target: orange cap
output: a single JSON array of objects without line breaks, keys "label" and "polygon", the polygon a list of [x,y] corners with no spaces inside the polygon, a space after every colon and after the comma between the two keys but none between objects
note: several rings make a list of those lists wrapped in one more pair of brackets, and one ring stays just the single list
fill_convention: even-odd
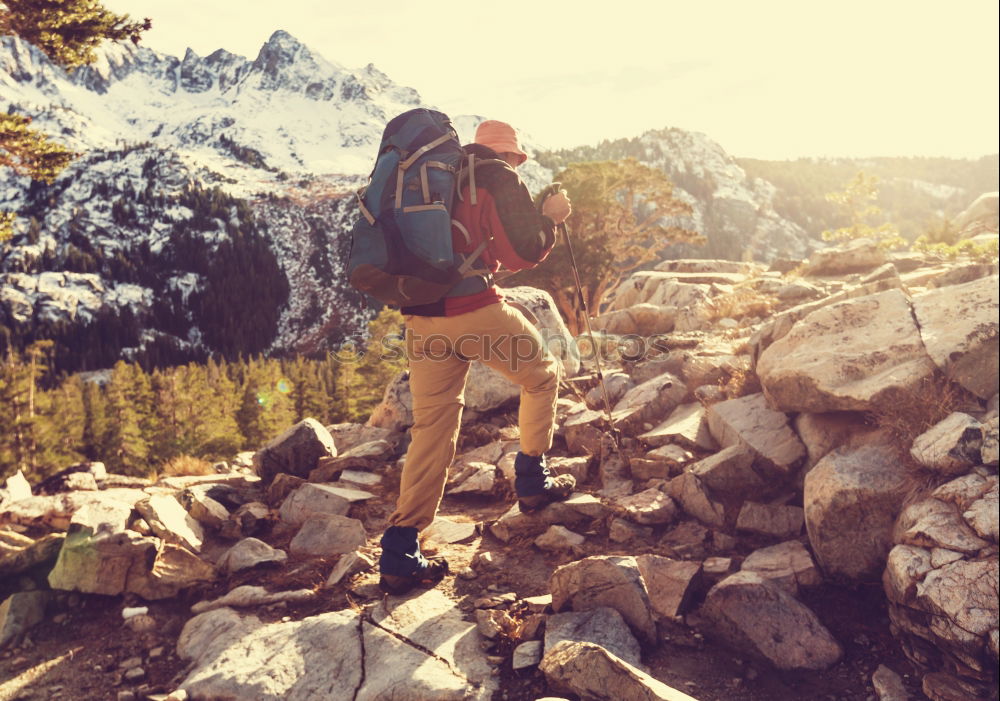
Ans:
[{"label": "orange cap", "polygon": [[511,125],[497,120],[486,120],[478,125],[474,139],[475,143],[486,146],[499,154],[508,153],[513,153],[520,156],[519,164],[527,160],[528,156],[520,149],[516,132]]}]

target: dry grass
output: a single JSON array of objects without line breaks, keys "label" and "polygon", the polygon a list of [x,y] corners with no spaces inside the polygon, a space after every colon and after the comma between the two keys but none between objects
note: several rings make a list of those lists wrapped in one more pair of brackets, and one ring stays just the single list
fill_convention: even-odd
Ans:
[{"label": "dry grass", "polygon": [[736,289],[732,292],[722,294],[709,300],[709,319],[716,320],[727,318],[738,320],[750,317],[765,318],[771,314],[777,303],[776,299],[747,287]]},{"label": "dry grass", "polygon": [[762,391],[762,387],[756,372],[749,368],[738,368],[730,372],[727,378],[718,383],[729,400],[757,393]]},{"label": "dry grass", "polygon": [[209,475],[214,474],[212,464],[204,460],[190,456],[182,455],[172,459],[165,464],[159,472],[159,476],[192,476]]},{"label": "dry grass", "polygon": [[935,373],[914,388],[897,393],[891,401],[868,413],[867,421],[884,433],[886,438],[895,449],[900,461],[906,469],[907,484],[904,489],[905,495],[900,506],[900,512],[911,504],[925,498],[939,486],[953,477],[921,466],[909,452],[916,438],[955,411],[969,411],[979,406],[979,401],[963,388],[949,380],[939,373]]},{"label": "dry grass", "polygon": [[955,411],[969,411],[979,407],[979,401],[963,388],[949,380],[939,373],[935,373],[913,388],[902,390],[894,394],[891,401],[886,402],[868,414],[867,422],[883,431],[898,451],[901,459],[915,474],[915,491],[924,491],[916,483],[934,482],[932,475],[920,476],[923,471],[910,456],[910,450],[915,439]]}]

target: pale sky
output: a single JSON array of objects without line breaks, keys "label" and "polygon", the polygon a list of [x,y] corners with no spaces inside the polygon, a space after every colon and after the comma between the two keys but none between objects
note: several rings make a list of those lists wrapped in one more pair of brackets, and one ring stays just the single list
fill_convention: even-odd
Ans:
[{"label": "pale sky", "polygon": [[188,46],[204,56],[221,47],[252,59],[273,31],[283,28],[326,59],[354,69],[372,63],[396,82],[416,89],[425,101],[451,114],[478,114],[511,122],[542,147],[566,147],[643,134],[645,130],[672,127],[704,132],[734,156],[778,159],[805,156],[931,156],[976,157],[1000,151],[998,3],[994,0],[938,0],[742,1],[608,0],[602,3],[514,0],[485,4],[474,1],[354,0],[103,0],[110,9],[154,20],[143,45],[181,57]]}]

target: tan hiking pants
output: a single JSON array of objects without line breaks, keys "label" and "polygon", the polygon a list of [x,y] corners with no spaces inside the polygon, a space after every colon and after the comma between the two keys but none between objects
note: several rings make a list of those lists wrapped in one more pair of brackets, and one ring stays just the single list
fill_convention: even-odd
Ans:
[{"label": "tan hiking pants", "polygon": [[396,510],[389,518],[392,525],[424,529],[433,521],[445,487],[449,467],[454,459],[464,403],[464,391],[471,360],[478,360],[521,386],[519,417],[521,449],[525,454],[540,455],[551,448],[560,369],[560,363],[545,347],[537,330],[520,312],[503,301],[452,317],[430,317],[406,315],[406,342],[414,416],[410,445],[405,458]]}]

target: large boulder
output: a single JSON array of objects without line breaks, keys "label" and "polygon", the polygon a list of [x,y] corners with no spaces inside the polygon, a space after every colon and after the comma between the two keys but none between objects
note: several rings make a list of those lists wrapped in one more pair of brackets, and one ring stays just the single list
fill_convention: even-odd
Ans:
[{"label": "large boulder", "polygon": [[599,316],[592,320],[592,328],[611,334],[649,336],[653,336],[657,334],[668,333],[673,330],[677,311],[676,307],[641,303],[630,307],[613,311]]},{"label": "large boulder", "polygon": [[41,591],[17,592],[0,603],[0,649],[4,648],[8,643],[19,641],[29,629],[44,620],[46,606],[51,596],[51,592]]},{"label": "large boulder", "polygon": [[756,457],[753,451],[743,445],[737,444],[723,449],[689,466],[686,470],[713,492],[717,492],[745,497],[759,494],[767,490],[767,481],[753,468]]},{"label": "large boulder", "polygon": [[651,429],[660,422],[682,402],[687,394],[687,388],[680,379],[669,373],[665,373],[631,388],[613,407],[612,416],[618,428],[628,435],[635,435]]},{"label": "large boulder", "polygon": [[413,424],[413,416],[412,395],[409,388],[409,374],[407,370],[399,373],[386,385],[381,402],[374,408],[367,422],[367,426],[381,429],[396,433],[404,431]]},{"label": "large boulder", "polygon": [[88,528],[70,534],[64,541],[55,565],[47,577],[50,588],[108,595],[134,593],[150,600],[175,597],[180,590],[211,579],[215,569],[184,548],[127,530],[119,533],[92,535]]},{"label": "large boulder", "polygon": [[852,580],[873,580],[879,577],[892,544],[893,525],[910,485],[905,468],[894,448],[886,444],[875,443],[851,448],[839,448],[825,457],[806,475],[803,498],[806,526],[811,546],[820,565],[827,574]]},{"label": "large boulder", "polygon": [[204,531],[200,523],[190,515],[173,495],[160,494],[152,496],[137,503],[134,507],[146,521],[153,532],[163,540],[179,544],[194,552],[200,552],[205,539]]},{"label": "large boulder", "polygon": [[713,404],[706,411],[707,422],[712,434],[722,447],[742,446],[758,456],[754,466],[765,475],[777,478],[786,478],[792,475],[805,456],[805,448],[789,424],[785,414],[772,408],[763,394],[757,393]]},{"label": "large boulder", "polygon": [[304,478],[308,478],[310,472],[317,467],[317,462],[322,457],[337,457],[337,448],[328,430],[319,422],[314,419],[307,418],[283,432],[255,454],[253,458],[254,468],[266,487],[278,473],[285,473]]},{"label": "large boulder", "polygon": [[757,364],[757,371],[764,392],[773,406],[782,411],[813,412],[867,410],[890,406],[902,396],[911,394],[936,368],[927,353],[908,300],[900,290],[890,290],[863,298],[834,304],[814,311],[796,324],[789,333],[763,351]]},{"label": "large boulder", "polygon": [[698,402],[678,405],[663,422],[638,437],[649,447],[658,447],[672,443],[681,445],[688,448],[699,448],[705,450],[714,450],[718,447],[709,429],[703,405]]},{"label": "large boulder", "polygon": [[691,606],[701,584],[702,566],[699,562],[676,560],[658,555],[644,554],[636,558],[637,563],[648,593],[654,615],[657,620],[666,619],[671,620],[687,612]]},{"label": "large boulder", "polygon": [[19,574],[44,563],[53,563],[57,557],[66,535],[62,533],[51,533],[35,540],[11,531],[0,531],[0,576],[13,582],[13,575]]},{"label": "large boulder", "polygon": [[540,668],[552,690],[574,694],[584,699],[628,699],[632,701],[695,701],[693,698],[661,682],[598,645],[586,642],[563,641],[545,653]]},{"label": "large boulder", "polygon": [[811,611],[783,589],[770,583],[755,572],[741,571],[722,580],[709,591],[700,613],[708,622],[711,633],[739,651],[783,670],[823,670],[835,664],[843,654],[839,644]]},{"label": "large boulder", "polygon": [[548,615],[545,625],[544,648],[547,652],[563,641],[586,642],[597,644],[635,667],[641,666],[641,646],[617,610],[607,607],[598,607],[583,611],[570,611]]},{"label": "large boulder", "polygon": [[677,513],[677,506],[671,498],[660,490],[654,488],[650,488],[636,494],[619,498],[614,501],[615,508],[621,511],[625,517],[639,524],[652,525],[666,524],[675,521]]},{"label": "large boulder", "polygon": [[803,271],[806,275],[817,276],[842,275],[848,273],[871,270],[880,266],[885,263],[886,255],[884,251],[880,249],[876,240],[863,238],[847,242],[837,246],[824,248],[814,252],[805,266]]},{"label": "large boulder", "polygon": [[831,451],[874,430],[865,420],[865,415],[859,412],[829,412],[816,414],[810,413],[799,414],[794,421],[795,432],[806,448],[807,456],[803,467],[804,471],[808,471]]},{"label": "large boulder", "polygon": [[[985,477],[974,472],[953,479],[908,506],[897,520],[894,541],[882,579],[887,598],[892,629],[910,660],[924,671],[955,675],[973,697],[987,698],[996,689],[997,677],[998,600],[997,503],[998,479],[996,475]],[[983,528],[984,521],[993,523],[990,528]]]},{"label": "large boulder", "polygon": [[674,272],[652,271],[640,271],[633,274],[619,285],[608,304],[607,311],[623,310],[642,303],[673,307],[677,309],[689,309],[705,303],[710,297],[710,285],[678,281],[678,277]]},{"label": "large boulder", "polygon": [[789,333],[796,323],[819,309],[849,300],[864,297],[888,290],[900,288],[900,280],[896,278],[875,281],[851,286],[816,300],[806,302],[774,314],[753,333],[749,341],[751,359],[755,367],[765,349]]},{"label": "large boulder", "polygon": [[[365,472],[373,472],[383,467],[392,460],[396,452],[395,443],[385,440],[377,439],[356,445],[334,457],[324,457],[319,459],[316,468],[310,472],[308,478],[310,482],[332,482],[340,479],[344,471]],[[278,483],[274,482],[272,486]]]},{"label": "large boulder", "polygon": [[928,469],[951,475],[966,473],[972,467],[980,462],[983,439],[983,427],[976,419],[962,412],[954,412],[916,438],[911,447],[910,454],[916,462]]},{"label": "large boulder", "polygon": [[963,234],[963,238],[976,235],[985,231],[997,232],[998,226],[998,211],[1000,207],[998,200],[999,193],[995,191],[981,194],[968,207],[955,217],[953,223]]},{"label": "large boulder", "polygon": [[724,503],[718,501],[702,479],[692,472],[686,471],[670,480],[667,487],[667,492],[681,507],[688,514],[705,524],[720,529],[724,527],[726,522],[726,512]]},{"label": "large boulder", "polygon": [[374,496],[367,492],[326,484],[306,483],[291,492],[280,507],[279,514],[282,521],[294,526],[300,526],[310,516],[316,514],[329,514],[346,516],[352,503],[368,499]]},{"label": "large boulder", "polygon": [[375,701],[392,698],[401,701],[488,701],[497,688],[480,648],[475,626],[462,620],[461,613],[439,592],[431,590],[387,606],[379,603],[363,615],[351,610],[329,612],[299,620],[265,623],[254,616],[242,616],[229,608],[220,608],[199,614],[187,622],[177,642],[178,657],[192,664],[179,688],[193,698],[218,698],[302,701],[319,698]]},{"label": "large boulder", "polygon": [[567,607],[575,611],[587,610],[599,607],[610,607],[619,612],[639,637],[649,643],[655,643],[657,639],[656,628],[648,593],[635,557],[595,556],[582,559],[557,568],[549,578],[549,588],[552,594],[552,607],[557,613]]},{"label": "large boulder", "polygon": [[299,530],[289,545],[289,552],[295,556],[316,557],[326,557],[348,553],[365,544],[367,536],[362,522],[357,519],[331,514],[313,514],[306,517]]},{"label": "large boulder", "polygon": [[0,514],[0,526],[9,524],[31,528],[66,531],[70,526],[75,514],[89,505],[93,506],[98,511],[106,510],[119,514],[124,507],[129,511],[140,501],[150,496],[143,489],[125,488],[111,488],[98,491],[88,491],[61,493],[49,496],[36,495],[5,505]]},{"label": "large boulder", "polygon": [[[487,412],[505,405],[517,399],[520,394],[520,387],[502,375],[479,362],[473,362],[469,370],[464,397],[466,411],[462,421],[467,421],[478,412]],[[383,394],[382,402],[374,408],[368,422],[369,426],[390,429],[394,431],[402,431],[413,425],[413,399],[409,384],[409,372],[403,372],[396,376],[387,386]]]},{"label": "large boulder", "polygon": [[766,504],[747,501],[742,506],[739,512],[736,523],[736,531],[743,533],[749,533],[779,538],[797,537],[801,531],[803,523],[803,509],[796,506],[776,504]]},{"label": "large boulder", "polygon": [[375,441],[385,441],[391,445],[393,450],[397,449],[402,437],[400,433],[391,430],[364,424],[346,422],[326,426],[332,437],[339,451],[348,451],[356,446]]},{"label": "large boulder", "polygon": [[[471,701],[490,699],[497,686],[492,677],[492,670],[486,662],[476,624],[464,620],[464,614],[440,589],[432,589],[398,600],[384,599],[369,609],[368,622],[400,641],[444,662],[453,673],[464,681],[461,698]],[[449,699],[453,696],[408,690],[407,671],[419,679],[420,671],[409,669],[404,665],[391,673],[381,671],[381,667],[396,667],[396,661],[392,649],[376,644],[369,648],[369,637],[365,637],[365,660],[373,665],[366,672],[366,684],[371,674],[371,693],[359,693],[357,698],[380,699]],[[395,680],[391,684],[382,680],[382,676]]]},{"label": "large boulder", "polygon": [[997,393],[1000,361],[1000,323],[997,318],[1000,307],[1000,277],[995,275],[966,283],[930,291],[913,298],[913,309],[926,350],[935,364],[948,377],[983,399],[988,399]]},{"label": "large boulder", "polygon": [[816,586],[823,581],[811,555],[801,542],[795,539],[756,550],[743,561],[741,570],[755,572],[763,578],[784,589],[793,595],[797,595],[801,589]]}]

